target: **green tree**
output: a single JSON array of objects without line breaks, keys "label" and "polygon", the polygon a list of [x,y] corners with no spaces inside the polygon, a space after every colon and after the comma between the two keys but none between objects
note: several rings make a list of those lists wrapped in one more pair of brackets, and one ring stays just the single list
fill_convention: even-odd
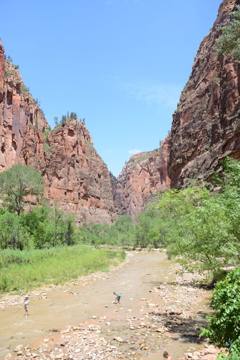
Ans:
[{"label": "green tree", "polygon": [[43,195],[43,189],[44,181],[40,173],[32,168],[27,166],[15,165],[11,168],[1,173],[0,174],[0,195],[3,199],[3,206],[9,211],[20,215],[24,208],[24,203],[29,195],[38,197]]},{"label": "green tree", "polygon": [[64,125],[66,124],[67,120],[67,119],[66,115],[63,115],[61,120],[61,124]]},{"label": "green tree", "polygon": [[9,248],[14,250],[18,249],[22,250],[33,246],[31,237],[29,233],[26,228],[22,225],[21,217],[12,213],[6,212],[0,215],[0,248],[5,249]]},{"label": "green tree", "polygon": [[77,119],[77,114],[75,112],[71,112],[70,114],[70,118],[73,119]]},{"label": "green tree", "polygon": [[240,356],[240,270],[239,268],[232,271],[226,276],[225,280],[218,283],[213,293],[212,304],[214,311],[213,315],[208,316],[209,323],[207,328],[201,328],[201,336],[206,336],[218,346],[221,347],[226,347],[233,353]]},{"label": "green tree", "polygon": [[28,213],[22,215],[22,221],[23,225],[27,228],[34,242],[34,247],[39,249],[52,247],[64,245],[74,245],[77,241],[77,231],[76,227],[74,223],[74,216],[70,214],[65,214],[59,209],[55,203],[53,207],[51,207],[46,205],[42,206],[36,206],[33,210]]},{"label": "green tree", "polygon": [[167,247],[167,251],[169,255],[177,257],[189,270],[197,270],[201,272],[205,270],[211,273],[216,277],[222,273],[222,268],[231,265],[239,265],[240,240],[240,165],[237,161],[230,159],[225,159],[223,166],[223,172],[218,179],[218,190],[212,193],[205,188],[201,189],[196,187],[179,190],[171,190],[162,194],[158,205],[159,211],[159,215],[162,220],[162,226]]},{"label": "green tree", "polygon": [[240,60],[240,40],[239,42],[240,34],[240,5],[237,5],[236,10],[237,8],[237,10],[231,13],[231,19],[227,26],[224,27],[220,30],[222,30],[222,34],[220,36],[216,41],[217,45],[217,52],[218,56],[221,56],[230,53],[232,54],[232,59],[235,60]]},{"label": "green tree", "polygon": [[51,207],[46,205],[42,206],[38,205],[31,211],[25,214],[21,214],[23,226],[27,228],[30,235],[31,235],[34,242],[34,247],[40,249],[47,247],[47,248],[51,247],[51,233],[49,230],[50,223],[49,219],[49,215],[51,211]]}]

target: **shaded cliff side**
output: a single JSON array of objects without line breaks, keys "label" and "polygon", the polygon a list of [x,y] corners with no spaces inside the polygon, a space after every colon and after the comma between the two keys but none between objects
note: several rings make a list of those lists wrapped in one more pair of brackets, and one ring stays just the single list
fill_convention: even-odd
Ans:
[{"label": "shaded cliff side", "polygon": [[224,0],[219,9],[218,16],[208,36],[204,38],[196,55],[189,80],[183,90],[178,105],[177,109],[173,115],[173,119],[169,147],[169,153],[168,170],[171,181],[171,187],[176,188],[181,187],[191,179],[205,180],[209,180],[213,171],[219,169],[219,161],[225,154],[240,160],[240,103],[239,99],[240,91],[240,65],[237,61],[233,61],[230,55],[224,56],[218,59],[216,48],[216,40],[221,34],[221,28],[227,25],[230,21],[231,13],[240,2],[239,0]]},{"label": "shaded cliff side", "polygon": [[37,102],[33,98],[24,84],[18,71],[18,67],[13,65],[10,61],[5,59],[3,47],[0,43],[0,171],[4,171],[15,164],[28,165],[40,171],[45,179],[45,194],[50,204],[55,202],[64,211],[74,214],[79,224],[84,224],[90,221],[111,223],[115,212],[109,172],[105,164],[94,148],[91,137],[83,122],[75,120],[68,120],[65,125],[58,125],[52,132]]},{"label": "shaded cliff side", "polygon": [[167,137],[162,143],[160,148],[150,152],[139,153],[131,157],[131,158],[123,168],[117,180],[117,184],[115,186],[114,200],[117,213],[121,215],[128,214],[134,218],[136,214],[143,211],[147,201],[157,193],[170,188],[170,181],[167,170],[168,148],[169,140]]}]

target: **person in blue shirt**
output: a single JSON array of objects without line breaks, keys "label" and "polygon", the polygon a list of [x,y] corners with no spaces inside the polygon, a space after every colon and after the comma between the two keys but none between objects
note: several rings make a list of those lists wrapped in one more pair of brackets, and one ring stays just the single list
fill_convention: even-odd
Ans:
[{"label": "person in blue shirt", "polygon": [[116,292],[115,292],[112,294],[116,295],[116,301],[119,305],[120,303],[121,294]]}]

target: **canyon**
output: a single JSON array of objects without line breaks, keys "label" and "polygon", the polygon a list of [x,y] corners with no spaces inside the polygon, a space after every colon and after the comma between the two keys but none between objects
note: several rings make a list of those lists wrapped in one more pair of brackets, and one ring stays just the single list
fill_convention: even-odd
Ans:
[{"label": "canyon", "polygon": [[167,138],[163,140],[160,147],[152,151],[134,155],[123,168],[117,180],[110,174],[107,167],[94,147],[92,139],[84,121],[70,118],[64,123],[58,125],[51,130],[39,105],[24,84],[17,67],[5,58],[3,45],[0,43],[0,171],[6,170],[15,164],[28,165],[40,171],[45,180],[45,196],[50,204],[56,204],[66,212],[74,214],[77,224],[84,225],[91,221],[98,223],[112,223],[118,215],[129,214],[133,218],[144,209],[147,202],[157,193],[172,188],[180,188],[192,181],[198,183],[211,180],[213,172],[221,170],[221,160],[226,156],[240,159],[240,66],[238,61],[233,61],[230,54],[218,57],[216,49],[216,40],[221,34],[221,28],[229,23],[232,11],[240,4],[240,0],[224,0],[220,6],[217,18],[208,36],[204,38],[195,57],[190,77],[181,94],[177,108],[173,115],[172,127]]}]

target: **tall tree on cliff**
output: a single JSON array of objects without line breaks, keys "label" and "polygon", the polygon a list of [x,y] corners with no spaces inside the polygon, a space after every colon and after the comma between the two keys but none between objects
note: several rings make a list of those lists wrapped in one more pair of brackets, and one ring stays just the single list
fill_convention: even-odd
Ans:
[{"label": "tall tree on cliff", "polygon": [[0,195],[3,200],[3,207],[9,211],[18,215],[20,215],[24,208],[24,202],[27,196],[31,195],[40,196],[43,194],[43,189],[44,181],[40,173],[32,168],[27,166],[15,165],[11,168],[1,173],[0,174]]}]

